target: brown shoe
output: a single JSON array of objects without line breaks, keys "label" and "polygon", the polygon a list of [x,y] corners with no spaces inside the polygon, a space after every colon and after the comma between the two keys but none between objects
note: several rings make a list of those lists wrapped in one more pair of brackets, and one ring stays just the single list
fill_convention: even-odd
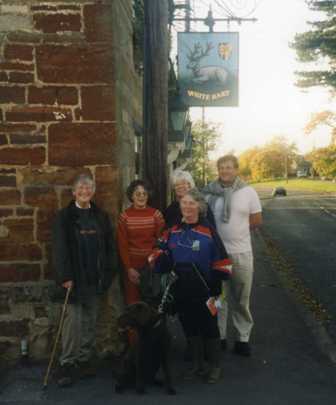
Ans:
[{"label": "brown shoe", "polygon": [[76,370],[76,366],[72,364],[65,364],[60,366],[56,373],[57,386],[62,387],[66,387],[71,386],[75,382]]}]

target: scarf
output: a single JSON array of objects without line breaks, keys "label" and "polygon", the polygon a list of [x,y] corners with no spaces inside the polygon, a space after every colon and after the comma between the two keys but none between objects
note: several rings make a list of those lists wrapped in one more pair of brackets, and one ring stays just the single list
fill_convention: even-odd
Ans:
[{"label": "scarf", "polygon": [[234,192],[247,186],[248,185],[237,176],[234,181],[230,186],[226,186],[218,180],[211,183],[204,188],[203,188],[202,192],[207,200],[209,205],[213,212],[215,212],[215,206],[218,198],[223,197],[224,201],[223,210],[221,214],[221,218],[222,222],[227,223],[229,222],[231,214],[231,208],[232,196]]}]

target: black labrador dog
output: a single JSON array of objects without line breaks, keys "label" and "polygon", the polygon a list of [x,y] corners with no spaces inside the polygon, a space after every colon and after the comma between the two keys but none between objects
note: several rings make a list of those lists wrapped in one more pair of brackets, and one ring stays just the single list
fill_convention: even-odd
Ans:
[{"label": "black labrador dog", "polygon": [[164,378],[164,384],[167,394],[175,396],[176,392],[172,385],[171,368],[170,360],[171,356],[171,338],[166,323],[166,318],[165,314],[160,314],[148,304],[144,302],[139,302],[128,306],[123,314],[118,318],[118,323],[121,330],[134,329],[137,331],[137,342],[129,348],[124,357],[123,362],[121,375],[117,378],[117,382],[115,389],[117,393],[121,393],[129,386],[135,385],[138,394],[144,394],[146,386],[157,383],[155,377],[161,366],[162,367]]}]

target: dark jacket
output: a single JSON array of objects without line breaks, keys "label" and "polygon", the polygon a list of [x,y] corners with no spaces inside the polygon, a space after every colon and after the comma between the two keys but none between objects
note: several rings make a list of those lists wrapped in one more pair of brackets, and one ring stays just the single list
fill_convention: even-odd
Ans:
[{"label": "dark jacket", "polygon": [[[56,282],[60,286],[66,281],[73,280],[74,284],[72,299],[79,301],[85,301],[85,298],[92,293],[92,286],[88,286],[85,271],[82,267],[80,256],[80,246],[78,210],[73,200],[69,206],[59,211],[53,225],[53,263],[56,274]],[[98,242],[97,279],[97,285],[95,289],[95,293],[102,293],[108,289],[111,284],[113,272],[117,270],[116,253],[113,231],[108,214],[101,210],[92,202],[91,203],[89,214],[96,223]]]},{"label": "dark jacket", "polygon": [[[179,202],[177,201],[173,201],[166,209],[163,213],[166,225],[167,228],[171,228],[175,225],[179,223],[181,223],[182,217],[182,215]],[[212,211],[210,207],[208,205],[207,209],[207,213],[206,218],[215,230],[216,229],[216,225],[214,216]]]},{"label": "dark jacket", "polygon": [[216,231],[206,219],[200,219],[200,221],[194,224],[181,223],[164,232],[160,239],[158,247],[154,252],[151,258],[154,262],[154,268],[156,272],[165,273],[174,269],[179,278],[174,288],[182,291],[178,295],[187,299],[204,299],[204,295],[211,296],[215,296],[220,294],[221,290],[221,280],[228,280],[231,276],[232,269],[231,262],[223,245]]}]

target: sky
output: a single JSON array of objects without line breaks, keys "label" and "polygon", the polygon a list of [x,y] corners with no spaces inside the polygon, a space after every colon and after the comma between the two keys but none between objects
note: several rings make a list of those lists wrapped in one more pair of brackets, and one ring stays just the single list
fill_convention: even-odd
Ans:
[{"label": "sky", "polygon": [[[331,139],[327,128],[323,128],[308,136],[302,132],[312,113],[332,108],[332,102],[328,90],[317,88],[304,91],[295,86],[295,70],[301,70],[305,67],[297,61],[295,51],[288,46],[297,32],[303,32],[309,29],[307,22],[318,18],[317,13],[309,10],[304,0],[227,0],[226,2],[240,17],[248,14],[256,3],[258,8],[249,16],[258,18],[257,23],[247,22],[239,26],[231,22],[230,30],[240,32],[240,96],[239,107],[205,108],[205,121],[220,124],[221,137],[212,158],[216,158],[222,154],[233,150],[238,154],[253,146],[262,145],[271,140],[274,135],[285,135],[290,142],[295,142],[300,153],[306,153],[315,147],[326,146]],[[214,17],[225,17],[225,13],[219,14],[220,10],[217,6],[216,0],[193,0],[192,4],[197,17],[203,17],[207,12],[208,4],[213,3]],[[192,121],[202,118],[201,108],[190,108]],[[227,31],[227,23],[216,23],[214,31]],[[191,31],[204,30],[202,22],[198,26],[194,24]]]}]

